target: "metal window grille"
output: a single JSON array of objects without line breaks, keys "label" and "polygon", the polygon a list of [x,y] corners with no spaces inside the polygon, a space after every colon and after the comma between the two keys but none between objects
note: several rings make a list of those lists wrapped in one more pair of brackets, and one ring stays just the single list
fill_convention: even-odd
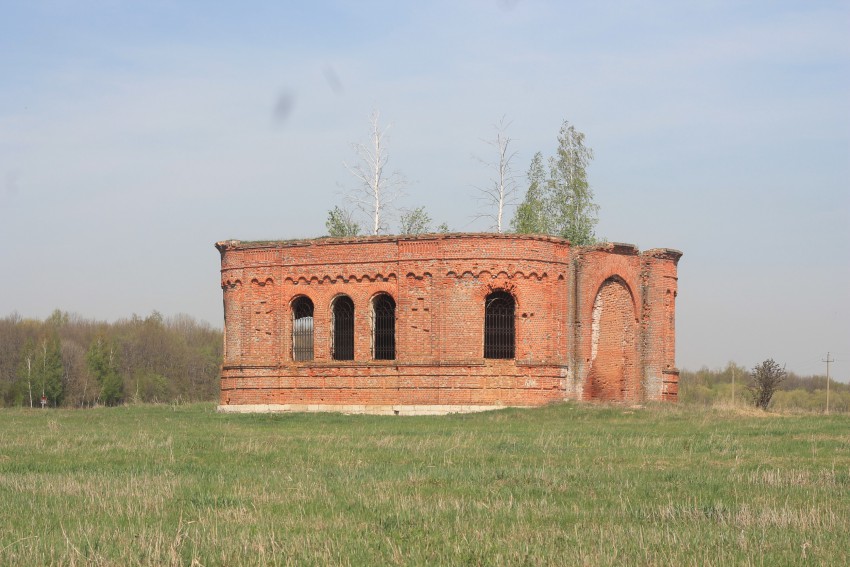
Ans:
[{"label": "metal window grille", "polygon": [[378,360],[395,360],[395,302],[391,296],[382,294],[376,297],[373,302],[373,335],[374,358]]},{"label": "metal window grille", "polygon": [[515,303],[512,295],[503,291],[497,291],[488,295],[485,300],[484,357],[494,359],[511,359],[515,357]]},{"label": "metal window grille", "polygon": [[335,300],[333,306],[333,360],[354,360],[354,305],[352,300],[346,296],[342,296]]},{"label": "metal window grille", "polygon": [[309,298],[301,297],[294,302],[292,307],[293,319],[293,335],[292,339],[293,345],[292,349],[294,361],[309,361],[314,359],[313,304]]}]

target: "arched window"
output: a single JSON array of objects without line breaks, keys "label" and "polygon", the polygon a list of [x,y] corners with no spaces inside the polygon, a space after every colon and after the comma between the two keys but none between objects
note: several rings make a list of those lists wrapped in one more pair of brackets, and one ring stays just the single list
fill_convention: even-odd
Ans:
[{"label": "arched window", "polygon": [[297,298],[292,304],[292,317],[293,321],[292,342],[292,358],[296,361],[309,361],[314,359],[314,344],[313,317],[314,307],[312,302],[309,298],[301,296]]},{"label": "arched window", "polygon": [[484,345],[484,357],[494,359],[512,359],[515,355],[515,302],[513,297],[510,293],[503,291],[495,291],[487,296],[485,300]]},{"label": "arched window", "polygon": [[387,294],[380,294],[374,298],[372,303],[373,317],[373,357],[377,360],[395,360],[395,302],[391,296]]},{"label": "arched window", "polygon": [[347,296],[340,296],[333,302],[333,350],[332,354],[334,360],[354,360],[354,305],[352,300]]}]

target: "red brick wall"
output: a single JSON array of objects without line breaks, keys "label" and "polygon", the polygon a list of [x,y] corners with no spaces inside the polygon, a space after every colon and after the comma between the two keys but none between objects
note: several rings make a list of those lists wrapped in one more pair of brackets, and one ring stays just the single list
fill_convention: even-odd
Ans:
[{"label": "red brick wall", "polygon": [[[262,243],[220,242],[225,320],[225,358],[222,370],[221,397],[222,405],[254,404],[389,405],[443,406],[538,405],[567,398],[640,399],[675,399],[678,376],[674,361],[675,277],[679,253],[664,249],[640,254],[630,245],[607,245],[572,249],[565,240],[541,236],[457,234],[414,237],[373,237]],[[484,299],[493,290],[506,290],[516,299],[514,360],[484,360]],[[379,293],[388,293],[396,302],[396,361],[373,361],[371,300]],[[355,356],[353,362],[332,360],[332,302],[344,293],[355,305]],[[311,298],[314,306],[314,360],[295,362],[292,356],[292,302],[301,295]],[[597,341],[593,345],[594,304],[597,308]]]},{"label": "red brick wall", "polygon": [[[594,303],[605,282],[615,278],[629,293],[633,300],[635,323],[636,367],[633,373],[624,362],[623,374],[627,384],[622,399],[676,400],[678,390],[678,371],[675,366],[675,307],[674,300],[677,290],[677,263],[682,254],[676,250],[656,249],[640,253],[634,246],[617,243],[576,249],[574,255],[575,301],[574,346],[575,374],[584,397],[589,398],[590,383],[596,377],[591,372],[594,365],[611,364],[598,358],[592,362],[592,328]],[[623,334],[623,341],[631,342],[629,330]]]}]

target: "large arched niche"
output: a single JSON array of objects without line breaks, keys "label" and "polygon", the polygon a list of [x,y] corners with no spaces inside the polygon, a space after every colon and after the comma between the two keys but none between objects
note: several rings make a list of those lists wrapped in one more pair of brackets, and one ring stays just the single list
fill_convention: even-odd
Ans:
[{"label": "large arched niche", "polygon": [[625,281],[618,276],[612,276],[601,284],[594,300],[591,321],[591,362],[584,389],[584,399],[613,400],[636,399],[638,395],[637,324],[635,303],[631,292]]}]

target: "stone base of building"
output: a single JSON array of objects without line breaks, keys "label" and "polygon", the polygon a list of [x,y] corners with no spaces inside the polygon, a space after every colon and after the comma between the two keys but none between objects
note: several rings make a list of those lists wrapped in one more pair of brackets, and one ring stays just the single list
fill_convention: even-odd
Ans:
[{"label": "stone base of building", "polygon": [[478,405],[347,405],[325,404],[242,404],[238,405],[218,405],[218,411],[225,413],[300,413],[329,412],[348,414],[386,415],[414,416],[429,415],[444,415],[456,413],[471,413],[498,410],[508,407],[531,407],[529,406]]}]

